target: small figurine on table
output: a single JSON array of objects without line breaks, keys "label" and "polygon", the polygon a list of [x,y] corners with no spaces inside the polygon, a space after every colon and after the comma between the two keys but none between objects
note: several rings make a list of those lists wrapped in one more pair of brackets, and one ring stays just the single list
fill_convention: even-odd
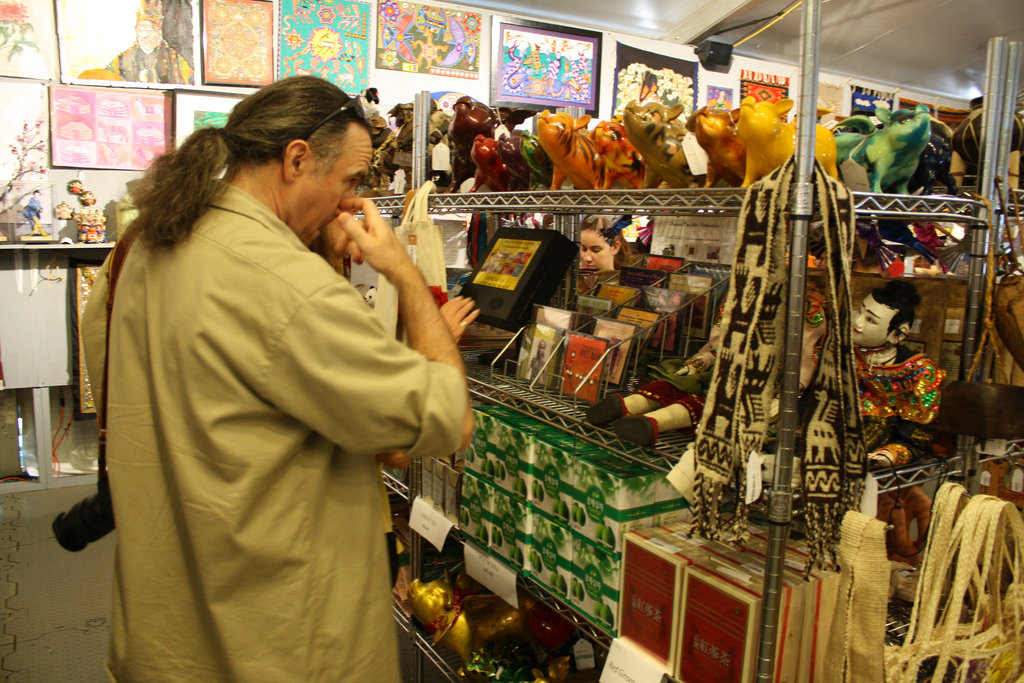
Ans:
[{"label": "small figurine on table", "polygon": [[41,194],[40,190],[34,190],[23,212],[23,216],[28,222],[32,229],[30,235],[32,237],[49,237],[40,221],[43,211],[43,207],[39,197]]},{"label": "small figurine on table", "polygon": [[909,332],[920,297],[913,284],[905,280],[891,280],[882,288],[876,288],[864,298],[854,318],[852,340],[855,346],[860,406],[863,419],[863,432],[870,462],[875,465],[900,465],[922,456],[929,447],[933,437],[932,423],[938,412],[940,396],[939,390],[944,374],[927,355],[916,352],[900,344]]}]

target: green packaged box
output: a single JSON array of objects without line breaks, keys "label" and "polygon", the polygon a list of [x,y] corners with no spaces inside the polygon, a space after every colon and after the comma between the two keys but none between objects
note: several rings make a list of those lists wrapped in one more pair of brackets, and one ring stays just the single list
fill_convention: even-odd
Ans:
[{"label": "green packaged box", "polygon": [[533,578],[567,600],[572,569],[572,534],[568,526],[534,507],[532,515],[533,530],[528,557]]},{"label": "green packaged box", "polygon": [[511,566],[520,571],[530,571],[529,554],[532,532],[532,513],[529,505],[525,499],[496,487],[492,497],[491,551],[504,559]]},{"label": "green packaged box", "polygon": [[616,636],[618,628],[614,618],[618,611],[622,562],[620,554],[609,552],[605,549],[574,533],[573,542],[573,557],[570,596],[572,605]]},{"label": "green packaged box", "polygon": [[623,535],[627,532],[681,519],[682,511],[689,506],[660,472],[654,472],[640,465],[603,451],[580,452],[574,461],[571,514],[571,526],[573,530],[609,551],[619,553],[623,548]]},{"label": "green packaged box", "polygon": [[472,454],[466,455],[466,468],[477,473],[484,479],[511,492],[517,492],[525,497],[526,487],[520,475],[520,460],[524,458],[530,446],[529,433],[520,426],[521,420],[496,412],[493,407],[488,410],[474,408],[475,416],[474,436],[472,442]]},{"label": "green packaged box", "polygon": [[473,472],[467,470],[463,473],[459,525],[463,532],[477,540],[478,544],[485,548],[489,547],[490,543],[492,511],[494,489],[486,482]]},{"label": "green packaged box", "polygon": [[536,436],[533,443],[532,460],[529,464],[532,468],[533,478],[530,490],[530,500],[536,508],[560,520],[568,526],[572,496],[575,441],[556,433],[545,432]]}]

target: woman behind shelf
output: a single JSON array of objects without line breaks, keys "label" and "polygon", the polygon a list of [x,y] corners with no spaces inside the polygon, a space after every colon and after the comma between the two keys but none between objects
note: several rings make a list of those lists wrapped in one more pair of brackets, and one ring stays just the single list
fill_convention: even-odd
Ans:
[{"label": "woman behind shelf", "polygon": [[614,273],[630,262],[632,253],[630,246],[623,236],[623,231],[631,222],[632,216],[620,216],[592,215],[583,219],[580,231],[579,255],[580,281],[578,288],[579,292],[585,292],[599,283],[610,279]]}]

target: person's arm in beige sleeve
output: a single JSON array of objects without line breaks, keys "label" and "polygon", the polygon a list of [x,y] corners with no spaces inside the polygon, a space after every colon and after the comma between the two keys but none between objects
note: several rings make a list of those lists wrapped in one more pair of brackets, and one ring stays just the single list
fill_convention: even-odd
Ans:
[{"label": "person's arm in beige sleeve", "polygon": [[[447,324],[443,318],[423,277],[402,246],[391,228],[384,222],[374,204],[366,199],[355,197],[345,202],[350,212],[362,212],[365,220],[359,221],[349,212],[342,213],[337,220],[344,236],[333,244],[337,254],[348,252],[355,261],[367,263],[390,281],[396,289],[409,346],[431,360],[447,364],[456,369],[465,377],[465,369],[460,352]],[[472,410],[467,408],[463,429],[461,448],[467,446],[471,440],[473,428]]]}]

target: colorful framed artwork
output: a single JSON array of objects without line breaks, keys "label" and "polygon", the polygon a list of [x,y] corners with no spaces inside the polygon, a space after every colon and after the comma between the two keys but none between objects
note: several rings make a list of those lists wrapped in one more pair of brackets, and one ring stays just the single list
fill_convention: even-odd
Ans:
[{"label": "colorful framed artwork", "polygon": [[274,4],[265,0],[203,0],[203,82],[207,84],[258,86],[270,84],[274,79],[273,41]]},{"label": "colorful framed artwork", "polygon": [[728,87],[709,85],[707,88],[707,106],[712,109],[716,108],[721,109],[729,110],[733,109],[733,89]]},{"label": "colorful framed artwork", "polygon": [[492,21],[491,104],[495,106],[523,107],[537,110],[562,107],[580,107],[592,116],[598,116],[601,46],[601,33],[579,29],[573,29],[523,20],[512,21],[495,17]]},{"label": "colorful framed artwork", "polygon": [[0,4],[0,75],[49,80],[53,79],[56,47],[56,38],[54,26],[53,4],[51,0],[8,0]]},{"label": "colorful framed artwork", "polygon": [[617,60],[614,84],[614,102],[613,115],[621,113],[628,102],[654,102],[662,104],[667,108],[681,104],[685,108],[679,119],[684,122],[692,113],[696,104],[698,62],[692,62],[617,43]]},{"label": "colorful framed artwork", "polygon": [[145,170],[154,158],[164,152],[169,141],[170,101],[164,92],[68,86],[50,86],[51,166],[58,167],[135,170]]},{"label": "colorful framed artwork", "polygon": [[89,3],[78,0],[56,0],[61,80],[65,83],[88,83],[118,81],[141,85],[162,84],[196,84],[195,73],[198,63],[198,0],[95,0]]},{"label": "colorful framed artwork", "polygon": [[310,74],[317,75],[333,83],[346,92],[356,94],[362,93],[368,86],[369,35],[368,30],[371,8],[369,4],[347,0],[280,0],[279,47],[279,78]]},{"label": "colorful framed artwork", "polygon": [[245,96],[216,93],[175,90],[173,99],[174,115],[174,144],[179,145],[196,129],[206,127],[223,127],[231,111],[236,103],[242,100]]},{"label": "colorful framed artwork", "polygon": [[741,87],[740,97],[741,101],[748,96],[752,97],[757,101],[765,101],[774,103],[787,98],[789,93],[789,77],[743,69],[741,69],[740,82]]},{"label": "colorful framed artwork", "polygon": [[377,68],[413,73],[420,73],[471,79],[479,79],[479,60],[482,18],[479,13],[438,7],[419,3],[382,0],[378,5],[376,64]]},{"label": "colorful framed artwork", "polygon": [[0,97],[6,106],[0,108],[0,138],[8,143],[0,154],[0,205],[4,203],[3,185],[9,180],[45,180],[48,157],[47,90],[45,85],[29,82],[6,81],[0,83]]}]

